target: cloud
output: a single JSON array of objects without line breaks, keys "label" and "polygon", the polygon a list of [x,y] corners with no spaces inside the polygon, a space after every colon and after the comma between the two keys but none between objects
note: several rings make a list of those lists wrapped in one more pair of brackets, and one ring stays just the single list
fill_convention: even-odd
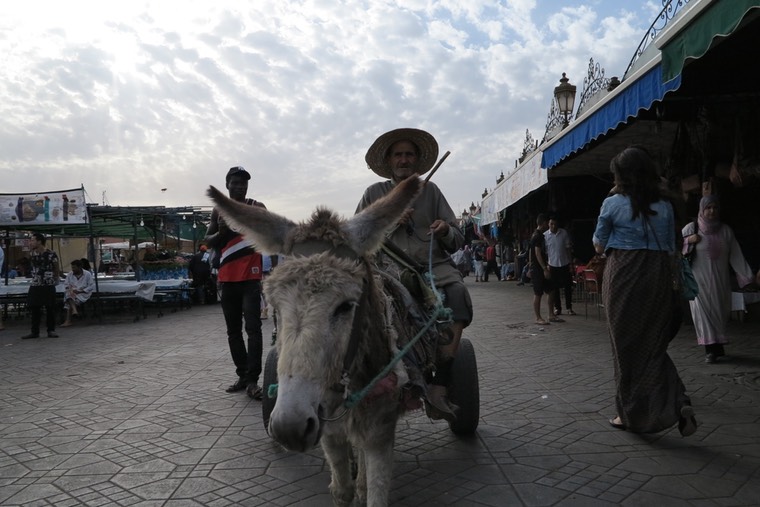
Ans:
[{"label": "cloud", "polygon": [[[0,148],[4,154],[0,170],[7,192],[25,192],[54,187],[71,188],[83,183],[93,201],[100,201],[104,191],[111,205],[207,205],[203,190],[210,184],[221,185],[228,166],[243,165],[252,170],[251,194],[279,213],[304,219],[317,204],[328,204],[345,214],[351,214],[365,187],[377,180],[362,159],[367,148],[381,132],[406,125],[428,129],[452,155],[435,177],[454,207],[479,200],[484,187],[492,188],[499,173],[511,170],[523,146],[526,128],[541,139],[553,88],[564,71],[580,89],[591,57],[611,74],[620,76],[650,21],[654,5],[626,10],[598,2],[548,2],[557,7],[550,11],[530,0],[457,2],[450,0],[262,2],[243,8],[238,2],[145,2],[119,6],[115,11],[96,2],[75,2],[66,8],[51,1],[45,15],[35,17],[29,5],[8,6],[0,16],[0,54],[6,55],[6,78],[0,84]],[[34,174],[35,178],[17,178],[17,174]]]}]

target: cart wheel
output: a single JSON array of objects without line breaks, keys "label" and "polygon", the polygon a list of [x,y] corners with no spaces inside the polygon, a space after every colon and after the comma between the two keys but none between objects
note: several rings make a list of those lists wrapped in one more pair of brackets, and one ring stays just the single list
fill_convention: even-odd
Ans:
[{"label": "cart wheel", "polygon": [[458,351],[452,365],[451,376],[451,382],[448,388],[449,397],[452,403],[459,407],[456,413],[456,420],[448,423],[451,431],[458,435],[473,434],[479,425],[479,382],[475,352],[471,342],[463,338],[460,342]]},{"label": "cart wheel", "polygon": [[262,413],[264,426],[267,431],[270,418],[276,402],[276,397],[269,397],[269,389],[270,385],[278,383],[277,369],[278,355],[276,348],[271,348],[267,355],[264,367],[262,393]]}]

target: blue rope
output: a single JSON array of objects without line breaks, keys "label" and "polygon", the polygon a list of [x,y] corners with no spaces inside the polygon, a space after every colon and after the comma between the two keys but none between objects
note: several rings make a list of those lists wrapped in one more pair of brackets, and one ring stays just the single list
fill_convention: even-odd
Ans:
[{"label": "blue rope", "polygon": [[436,288],[432,271],[433,245],[434,241],[431,238],[429,252],[429,262],[428,271],[425,276],[429,281],[433,292],[436,298],[434,309],[430,318],[423,327],[410,342],[405,345],[392,359],[387,366],[371,380],[368,385],[359,391],[350,395],[344,403],[345,407],[350,409],[356,406],[372,391],[379,381],[386,377],[403,357],[431,327],[436,321],[440,317],[450,321],[452,317],[452,310],[443,306],[443,298],[439,290]]}]

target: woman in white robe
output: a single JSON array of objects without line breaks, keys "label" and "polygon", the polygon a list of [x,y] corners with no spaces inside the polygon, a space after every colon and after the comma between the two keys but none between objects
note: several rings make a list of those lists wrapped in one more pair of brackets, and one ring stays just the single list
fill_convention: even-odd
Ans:
[{"label": "woman in white robe", "polygon": [[723,345],[729,343],[726,331],[731,305],[731,283],[729,265],[736,273],[739,286],[743,287],[756,280],[760,283],[760,273],[755,277],[744,257],[732,229],[719,221],[719,204],[717,196],[711,195],[701,198],[697,221],[686,225],[683,229],[684,243],[683,251],[685,255],[693,255],[691,266],[699,288],[699,295],[689,303],[699,345],[705,346],[706,355],[705,362],[711,364],[725,354]]}]

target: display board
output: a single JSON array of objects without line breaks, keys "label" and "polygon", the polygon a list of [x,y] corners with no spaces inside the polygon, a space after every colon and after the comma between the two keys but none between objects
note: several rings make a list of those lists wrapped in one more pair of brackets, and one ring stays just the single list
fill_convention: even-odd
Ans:
[{"label": "display board", "polygon": [[84,187],[76,189],[17,194],[0,194],[0,226],[46,225],[63,224],[80,224],[87,223],[87,207],[85,202]]}]

